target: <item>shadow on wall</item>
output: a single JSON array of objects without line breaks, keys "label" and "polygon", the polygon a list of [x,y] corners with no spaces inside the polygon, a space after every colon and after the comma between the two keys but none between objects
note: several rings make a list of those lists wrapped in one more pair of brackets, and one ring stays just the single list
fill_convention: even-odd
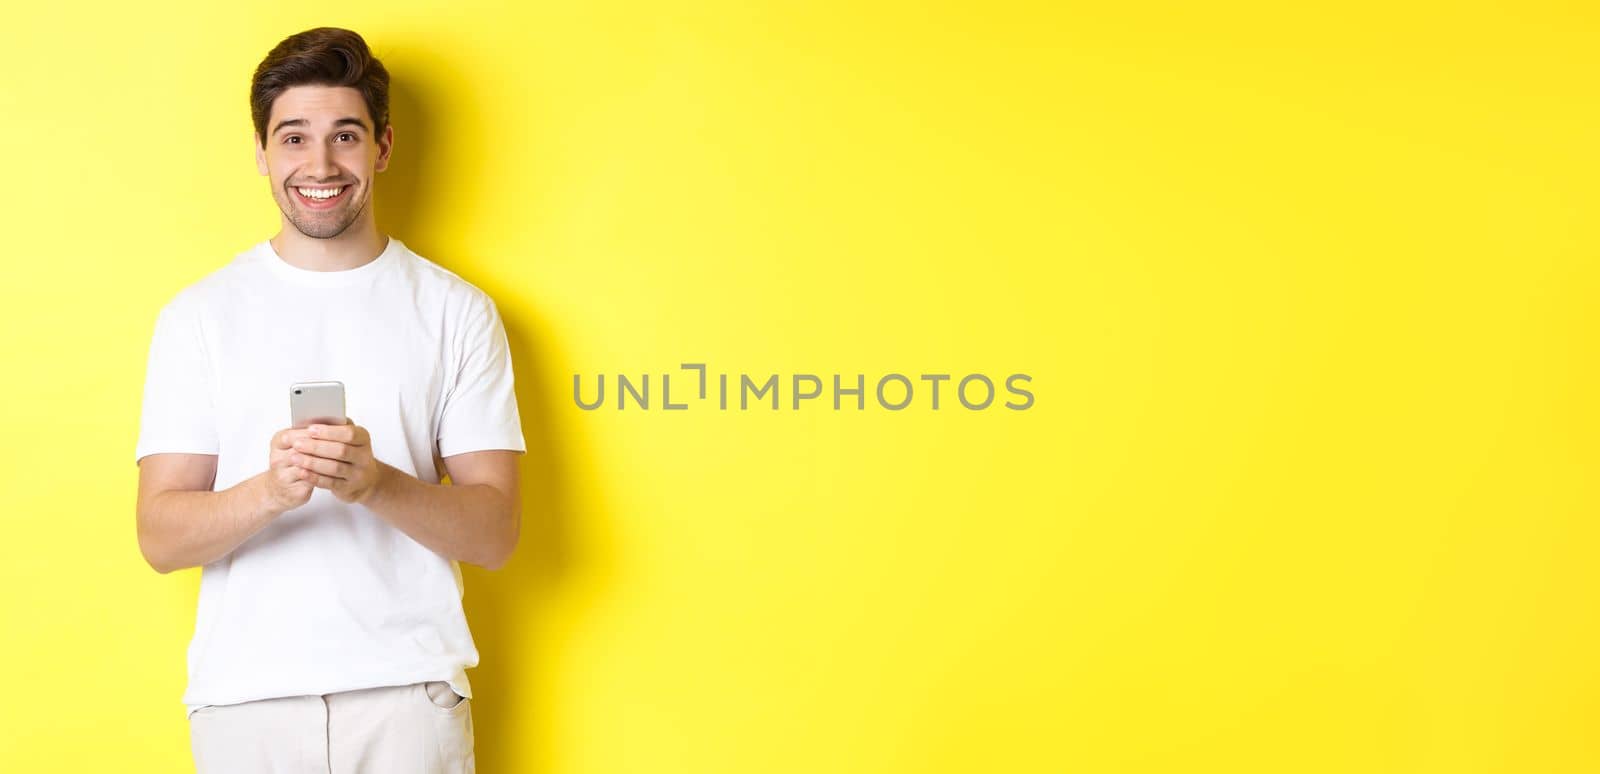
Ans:
[{"label": "shadow on wall", "polygon": [[[536,348],[531,317],[497,300],[512,352],[517,396],[527,450],[521,461],[523,517],[519,542],[511,560],[496,572],[463,563],[465,611],[480,655],[480,666],[471,670],[476,757],[484,771],[542,772],[551,770],[554,718],[551,664],[547,621],[551,604],[576,566],[569,525],[571,516],[564,466],[575,450],[551,420],[562,408],[561,395],[549,392],[562,381],[546,371],[547,355]],[[480,154],[445,152],[439,137],[488,136],[487,128],[476,116],[477,99],[493,91],[493,84],[472,91],[471,80],[450,72],[451,63],[433,58],[426,43],[384,60],[391,73],[391,118],[395,133],[395,148],[389,169],[377,177],[376,215],[381,232],[398,236],[420,254],[484,287],[450,264],[450,255],[435,256],[428,246],[439,234],[461,234],[473,224],[439,221],[429,196],[447,195],[456,199],[453,212],[475,212],[476,189],[458,182],[484,179],[490,159]]]}]

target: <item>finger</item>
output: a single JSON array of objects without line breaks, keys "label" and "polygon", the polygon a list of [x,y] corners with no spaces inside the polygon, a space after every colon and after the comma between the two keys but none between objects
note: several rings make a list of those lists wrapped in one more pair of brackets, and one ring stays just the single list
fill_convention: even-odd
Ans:
[{"label": "finger", "polygon": [[331,490],[343,484],[343,480],[315,473],[308,472],[310,477],[308,480],[312,482],[315,487],[317,487]]},{"label": "finger", "polygon": [[366,445],[367,438],[365,429],[353,424],[337,425],[328,425],[319,424],[308,427],[310,437],[319,439],[336,441],[357,446]]},{"label": "finger", "polygon": [[291,461],[296,466],[316,473],[342,479],[350,477],[352,467],[349,463],[297,454]]},{"label": "finger", "polygon": [[301,428],[289,428],[280,431],[274,435],[271,444],[273,448],[287,450],[292,448],[294,442],[306,436],[306,430]]},{"label": "finger", "polygon": [[309,437],[326,440],[332,440],[342,442],[347,442],[353,438],[350,425],[337,425],[313,424],[307,428]]},{"label": "finger", "polygon": [[335,460],[352,461],[352,451],[350,446],[341,442],[329,441],[319,441],[308,439],[302,439],[294,443],[293,447],[295,451],[321,458]]}]

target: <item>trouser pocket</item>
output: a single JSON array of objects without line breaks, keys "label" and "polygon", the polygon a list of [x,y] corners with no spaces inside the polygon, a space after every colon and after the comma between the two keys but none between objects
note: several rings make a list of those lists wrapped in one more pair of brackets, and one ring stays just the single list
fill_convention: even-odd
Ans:
[{"label": "trouser pocket", "polygon": [[432,704],[441,709],[452,709],[467,700],[454,691],[447,682],[439,681],[430,681],[423,683],[424,691]]},{"label": "trouser pocket", "polygon": [[429,681],[419,685],[418,691],[433,732],[440,764],[437,770],[448,774],[475,774],[474,732],[470,700],[455,693],[445,681]]}]

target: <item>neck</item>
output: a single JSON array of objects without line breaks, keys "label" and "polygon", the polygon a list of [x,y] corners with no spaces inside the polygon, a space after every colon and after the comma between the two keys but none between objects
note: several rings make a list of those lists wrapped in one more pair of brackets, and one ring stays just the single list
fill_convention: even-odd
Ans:
[{"label": "neck", "polygon": [[379,233],[371,217],[363,217],[336,237],[322,239],[306,236],[285,219],[278,233],[270,239],[274,250],[287,263],[298,268],[314,271],[342,271],[356,268],[375,260],[387,246],[389,238]]}]

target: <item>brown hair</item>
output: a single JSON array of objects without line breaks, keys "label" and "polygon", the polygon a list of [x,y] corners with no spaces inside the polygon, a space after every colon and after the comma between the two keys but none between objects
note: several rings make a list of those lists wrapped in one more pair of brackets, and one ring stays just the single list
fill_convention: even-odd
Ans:
[{"label": "brown hair", "polygon": [[360,92],[367,106],[376,136],[381,136],[389,123],[388,72],[380,61],[372,54],[363,38],[351,30],[332,27],[318,27],[289,36],[276,45],[259,64],[252,79],[251,92],[252,117],[259,141],[264,147],[267,137],[267,126],[273,101],[288,88],[301,85],[351,87]]}]

